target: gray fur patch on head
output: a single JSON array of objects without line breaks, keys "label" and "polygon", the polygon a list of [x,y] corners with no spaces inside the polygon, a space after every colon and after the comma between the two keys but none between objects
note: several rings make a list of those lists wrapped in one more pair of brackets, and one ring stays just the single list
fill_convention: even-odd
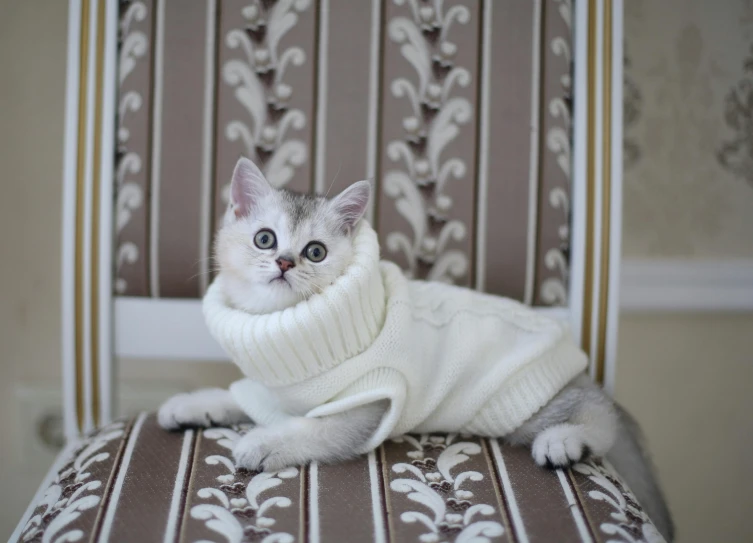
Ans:
[{"label": "gray fur patch on head", "polygon": [[322,197],[313,195],[298,193],[285,189],[279,189],[278,193],[284,212],[290,217],[291,223],[291,227],[295,230],[299,229],[305,222],[313,220],[317,214],[322,212],[327,203],[326,199]]}]

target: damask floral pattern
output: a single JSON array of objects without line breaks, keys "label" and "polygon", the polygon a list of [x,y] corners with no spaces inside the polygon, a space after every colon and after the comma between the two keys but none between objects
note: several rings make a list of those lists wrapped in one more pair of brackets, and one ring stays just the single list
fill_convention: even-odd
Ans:
[{"label": "damask floral pattern", "polygon": [[584,475],[600,489],[588,491],[588,497],[593,500],[607,503],[612,509],[610,521],[602,522],[599,526],[600,531],[610,537],[610,543],[661,543],[665,541],[637,502],[635,497],[606,462],[591,460],[585,463],[576,464],[573,469],[577,472]]},{"label": "damask floral pattern", "polygon": [[549,99],[545,113],[550,116],[552,123],[546,134],[546,150],[556,156],[556,162],[564,177],[564,182],[551,187],[545,197],[546,204],[561,213],[561,223],[557,229],[558,245],[547,249],[544,255],[544,266],[552,274],[542,280],[540,288],[540,297],[545,305],[567,305],[567,286],[569,282],[569,270],[571,193],[572,165],[572,79],[573,55],[570,37],[572,26],[572,4],[570,0],[557,0],[559,16],[565,24],[566,34],[554,36],[548,45],[551,51],[566,67],[559,79],[562,91]]},{"label": "damask floral pattern", "polygon": [[467,483],[484,481],[484,474],[474,470],[463,470],[463,464],[473,455],[480,455],[483,447],[477,442],[461,440],[457,434],[441,435],[423,434],[419,436],[408,435],[395,439],[395,443],[408,443],[414,448],[406,454],[406,461],[393,464],[391,468],[394,473],[405,476],[391,481],[390,487],[393,491],[406,494],[417,505],[417,510],[403,511],[399,518],[404,523],[422,523],[427,531],[419,537],[422,542],[428,543],[452,541],[461,542],[487,542],[504,534],[504,529],[501,523],[488,518],[499,514],[493,504],[479,503],[473,492],[465,488]]},{"label": "damask floral pattern", "polygon": [[[229,542],[248,542],[259,541],[281,543],[291,543],[295,539],[292,534],[279,530],[274,515],[275,508],[291,508],[292,502],[288,497],[277,495],[270,495],[269,492],[283,484],[289,485],[299,480],[299,468],[288,468],[276,473],[256,472],[236,467],[231,457],[220,454],[212,454],[203,459],[206,465],[220,468],[223,472],[215,478],[217,485],[198,489],[197,497],[208,502],[192,506],[189,514],[192,518],[203,521],[207,527],[221,535]],[[213,440],[229,452],[235,442],[240,436],[238,428],[217,428],[204,431],[203,436],[208,439]]]},{"label": "damask floral pattern", "polygon": [[[655,530],[635,499],[611,468],[594,461],[579,465],[568,475],[576,492],[568,502],[558,476],[535,465],[528,451],[483,438],[454,434],[408,435],[387,441],[373,453],[344,463],[288,468],[272,474],[236,468],[230,450],[247,426],[201,429],[184,434],[167,432],[159,427],[155,416],[142,414],[132,427],[130,422],[117,422],[100,429],[65,458],[12,542],[97,540],[100,536],[115,541],[135,541],[166,533],[179,542],[205,541],[235,543],[291,543],[295,541],[356,541],[349,536],[358,531],[358,541],[401,541],[486,543],[531,540],[578,540],[577,518],[583,519],[595,540],[657,542]],[[568,512],[573,506],[583,513],[577,516]],[[532,523],[531,518],[546,518],[546,522]]]},{"label": "damask floral pattern", "polygon": [[[281,47],[281,42],[285,36],[298,22],[300,12],[309,8],[310,0],[257,0],[242,8],[242,15],[245,22],[243,28],[234,28],[227,33],[225,40],[228,47],[242,51],[243,57],[228,60],[223,67],[222,75],[225,83],[235,88],[234,96],[249,116],[244,119],[233,119],[224,127],[224,134],[228,141],[242,143],[243,153],[257,162],[273,185],[278,188],[286,185],[293,175],[295,169],[305,164],[308,152],[306,144],[292,133],[301,131],[307,124],[306,115],[299,109],[291,107],[289,103],[294,91],[293,87],[285,81],[285,75],[290,67],[301,66],[308,56],[300,46]],[[224,188],[223,199],[227,201],[229,184]]]},{"label": "damask floral pattern", "polygon": [[83,513],[99,506],[106,493],[110,466],[114,463],[113,451],[105,450],[110,443],[124,437],[125,427],[124,422],[117,422],[104,427],[90,440],[85,440],[71,453],[70,458],[58,471],[53,482],[46,490],[32,515],[21,532],[21,541],[28,543],[44,541],[75,541],[80,539],[86,534],[74,524]]},{"label": "damask floral pattern", "polygon": [[[145,106],[145,99],[138,87],[129,88],[126,82],[139,62],[144,62],[149,47],[147,35],[142,31],[133,28],[135,22],[142,21],[147,17],[147,7],[143,1],[121,0],[118,39],[119,62],[118,83],[120,91],[118,106],[118,123],[114,178],[115,182],[115,234],[119,238],[123,230],[130,221],[135,210],[142,207],[144,200],[143,188],[132,179],[133,175],[139,174],[144,166],[145,158],[140,155],[138,151],[129,146],[131,114],[142,111]],[[127,281],[122,275],[122,266],[135,264],[140,257],[139,247],[133,240],[120,238],[114,252],[114,261],[115,272],[114,289],[117,294],[125,294],[128,287]]]},{"label": "damask floral pattern", "polygon": [[403,138],[389,142],[386,153],[392,161],[399,163],[403,169],[388,171],[384,177],[384,192],[395,201],[395,206],[412,228],[412,238],[402,231],[390,231],[385,238],[388,252],[402,253],[408,263],[407,273],[410,277],[452,282],[464,277],[468,268],[468,255],[447,247],[450,242],[465,239],[467,226],[451,216],[453,200],[446,192],[447,183],[465,178],[468,167],[462,158],[444,154],[447,145],[461,134],[461,126],[471,121],[472,111],[470,101],[453,93],[456,86],[467,87],[472,80],[466,68],[456,65],[454,59],[458,46],[448,38],[453,25],[468,24],[471,12],[463,4],[445,5],[439,0],[424,2],[417,0],[392,0],[397,5],[409,4],[411,17],[396,16],[386,24],[389,40],[401,45],[401,54],[415,71],[416,79],[400,77],[391,82],[390,91],[394,97],[407,100],[410,105],[411,114],[401,120],[405,133]]},{"label": "damask floral pattern", "polygon": [[717,153],[717,158],[721,166],[738,177],[746,181],[753,187],[753,45],[751,45],[750,53],[744,63],[744,76],[734,88],[730,90],[725,99],[724,110],[725,122],[734,134],[733,138],[724,142]]},{"label": "damask floral pattern", "polygon": [[[750,6],[748,0],[713,5],[701,0],[654,2],[644,0],[625,4],[625,42],[629,60],[625,90],[625,162],[623,192],[623,252],[627,257],[744,258],[753,256],[753,215],[749,211],[753,205],[753,184],[751,180],[750,114],[747,102],[748,88],[753,82],[748,61],[753,28]],[[634,160],[631,152],[632,141],[640,148],[640,160]],[[638,116],[632,106],[639,105]]]},{"label": "damask floral pattern", "polygon": [[626,52],[624,59],[623,84],[623,166],[626,170],[631,168],[641,159],[641,148],[640,143],[634,134],[632,130],[640,119],[642,104],[642,94],[640,89],[635,80],[631,71],[631,64],[629,53]]},{"label": "damask floral pattern", "polygon": [[[336,9],[332,3],[307,0],[245,0],[201,3],[182,13],[173,4],[151,0],[125,0],[121,3],[120,84],[115,206],[117,241],[114,259],[116,293],[132,296],[197,296],[207,272],[212,236],[227,205],[230,171],[239,154],[255,159],[275,186],[308,191],[344,164],[350,181],[362,173],[374,176],[376,219],[385,257],[396,260],[410,276],[478,287],[540,305],[566,305],[569,262],[571,123],[570,85],[572,0],[548,0],[515,7],[512,19],[494,3],[492,31],[483,33],[482,14],[493,3],[462,0],[387,0],[356,16]],[[494,65],[520,46],[526,48],[524,61],[506,59],[504,75]],[[524,24],[526,28],[499,42],[497,26]],[[529,85],[540,85],[543,99],[523,108],[523,97],[534,92]],[[531,76],[534,34],[542,73]],[[480,123],[480,98],[488,95],[490,116]],[[506,198],[504,223],[493,219],[501,197]],[[354,154],[365,154],[372,165],[363,169]],[[200,282],[189,269],[199,258]],[[363,75],[355,89],[352,71]],[[511,260],[524,262],[519,267],[502,265]],[[352,42],[353,51],[342,49],[342,42]],[[179,156],[182,149],[190,149],[190,159]],[[186,57],[175,54],[185,46]],[[337,190],[347,182],[340,176]],[[497,156],[491,163],[480,157]]]}]

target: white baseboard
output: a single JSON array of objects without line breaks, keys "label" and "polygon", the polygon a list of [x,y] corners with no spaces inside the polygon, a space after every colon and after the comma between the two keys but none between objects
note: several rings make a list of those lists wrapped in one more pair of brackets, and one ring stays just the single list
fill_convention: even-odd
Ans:
[{"label": "white baseboard", "polygon": [[753,311],[753,259],[721,260],[714,262],[705,260],[658,259],[634,260],[629,258],[621,264],[621,276],[620,309],[624,312],[740,312]]}]

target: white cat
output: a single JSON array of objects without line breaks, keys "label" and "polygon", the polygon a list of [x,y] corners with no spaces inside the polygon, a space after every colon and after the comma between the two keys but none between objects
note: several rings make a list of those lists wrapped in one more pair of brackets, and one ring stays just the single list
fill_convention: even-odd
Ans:
[{"label": "white cat", "polygon": [[[216,257],[220,272],[224,297],[232,307],[254,315],[266,315],[290,308],[322,291],[342,275],[354,257],[354,234],[371,197],[370,183],[359,181],[332,199],[299,194],[272,188],[255,165],[247,159],[240,159],[231,182],[231,201],[216,240]],[[665,537],[672,539],[672,522],[649,463],[640,445],[636,424],[582,373],[564,387],[545,405],[513,431],[503,436],[508,443],[531,446],[534,461],[541,466],[566,467],[591,454],[608,457],[625,478]],[[357,455],[377,430],[389,407],[389,402],[383,399],[330,415],[310,417],[294,416],[274,407],[274,395],[269,393],[270,407],[262,422],[238,440],[233,452],[237,464],[246,468],[276,471],[285,467],[317,461],[327,463],[341,461]],[[185,426],[225,425],[250,421],[229,390],[209,389],[172,397],[159,409],[158,420],[165,429],[175,429]]]}]

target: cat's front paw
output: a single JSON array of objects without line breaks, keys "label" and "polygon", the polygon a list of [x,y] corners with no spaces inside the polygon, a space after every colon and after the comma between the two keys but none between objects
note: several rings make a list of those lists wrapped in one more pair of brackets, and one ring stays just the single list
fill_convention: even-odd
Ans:
[{"label": "cat's front paw", "polygon": [[261,427],[250,430],[237,441],[233,449],[233,455],[237,466],[250,470],[273,472],[279,471],[285,468],[306,464],[312,460],[307,453],[307,445],[306,440],[300,432],[296,432],[295,425],[286,425],[281,427]]},{"label": "cat's front paw", "polygon": [[175,430],[183,426],[187,426],[193,422],[193,414],[191,408],[191,401],[189,393],[182,393],[171,397],[160,406],[157,415],[157,420],[162,429]]},{"label": "cat's front paw", "polygon": [[545,429],[534,439],[532,447],[532,455],[537,464],[543,467],[556,468],[567,468],[587,457],[590,453],[589,447],[584,438],[581,427],[571,424],[562,424]]},{"label": "cat's front paw", "polygon": [[178,394],[168,399],[159,409],[157,415],[158,422],[161,427],[168,430],[174,430],[184,427],[209,427],[219,425],[228,425],[244,421],[245,415],[234,403],[228,391],[220,389],[201,389],[193,392]]}]

